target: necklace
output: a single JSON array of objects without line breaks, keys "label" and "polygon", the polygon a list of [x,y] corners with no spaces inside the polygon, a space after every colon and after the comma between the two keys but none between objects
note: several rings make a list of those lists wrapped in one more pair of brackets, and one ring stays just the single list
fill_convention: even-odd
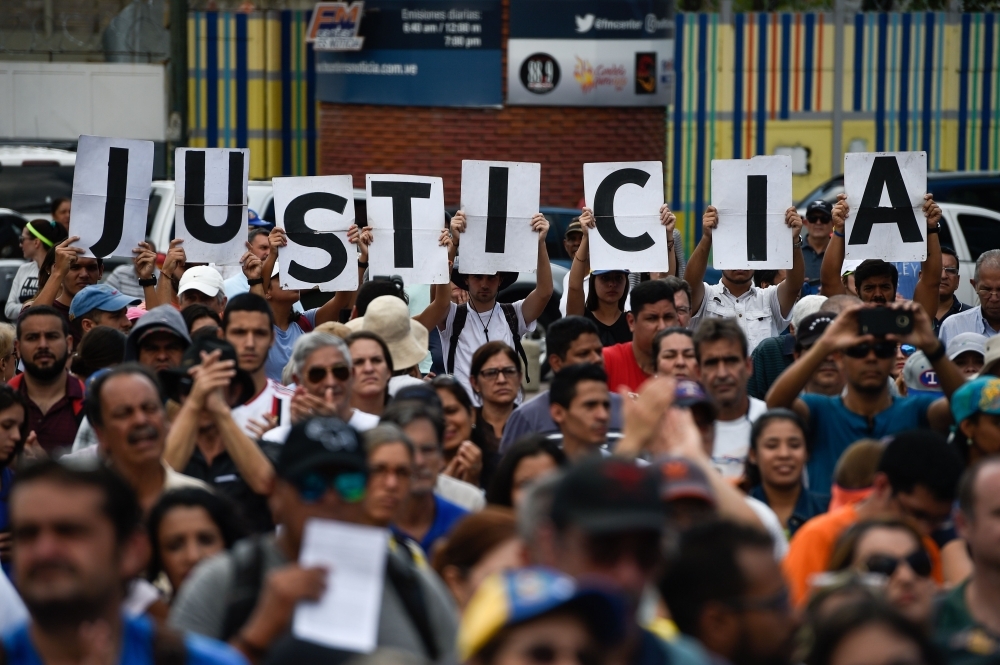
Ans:
[{"label": "necklace", "polygon": [[496,302],[495,300],[494,305],[491,309],[491,313],[486,323],[483,323],[481,315],[475,307],[473,302],[470,296],[470,305],[473,311],[475,312],[480,323],[483,327],[484,335],[489,342],[488,331],[488,327],[491,322],[496,309]]}]

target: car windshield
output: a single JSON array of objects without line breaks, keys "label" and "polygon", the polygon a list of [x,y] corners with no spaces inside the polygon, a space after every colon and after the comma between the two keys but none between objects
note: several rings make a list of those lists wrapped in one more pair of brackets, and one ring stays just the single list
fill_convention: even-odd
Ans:
[{"label": "car windshield", "polygon": [[826,182],[811,192],[800,200],[797,205],[798,208],[802,208],[808,205],[811,201],[822,200],[835,204],[837,195],[844,192],[844,187],[843,178],[841,177]]},{"label": "car windshield", "polygon": [[70,197],[72,192],[74,167],[51,164],[42,164],[27,166],[3,166],[0,170],[0,208],[9,208],[23,214],[40,213],[50,213],[52,199],[59,197]]}]

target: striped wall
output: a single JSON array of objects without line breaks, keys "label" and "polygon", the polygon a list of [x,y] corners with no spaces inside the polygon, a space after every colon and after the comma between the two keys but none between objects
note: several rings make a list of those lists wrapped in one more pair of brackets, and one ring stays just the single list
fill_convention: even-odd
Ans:
[{"label": "striped wall", "polygon": [[250,177],[255,180],[284,175],[312,175],[317,173],[318,155],[317,111],[312,50],[303,41],[311,12],[284,10],[247,13],[191,12],[188,19],[189,98],[189,145],[196,147],[250,147]]},{"label": "striped wall", "polygon": [[668,115],[667,198],[679,215],[689,251],[698,240],[697,218],[710,200],[710,162],[717,158],[745,158],[758,154],[774,154],[776,148],[802,146],[809,150],[810,173],[793,177],[795,197],[801,197],[842,169],[842,154],[850,148],[870,150],[926,150],[931,170],[1000,170],[1000,14],[889,13],[849,15],[838,30],[833,13],[797,14],[735,14],[730,21],[723,21],[718,14],[678,14],[676,52],[676,104]]}]

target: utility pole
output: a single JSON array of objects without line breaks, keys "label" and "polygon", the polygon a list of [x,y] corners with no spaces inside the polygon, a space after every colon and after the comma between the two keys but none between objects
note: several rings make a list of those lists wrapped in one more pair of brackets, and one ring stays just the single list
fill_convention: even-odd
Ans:
[{"label": "utility pole", "polygon": [[[188,4],[187,0],[170,0],[170,32],[171,52],[170,59],[171,89],[170,124],[172,131],[169,140],[175,145],[171,147],[185,146],[187,142],[187,129],[188,97],[187,93],[188,65],[187,53],[188,49],[187,24]],[[168,172],[173,173],[172,159],[174,152],[171,148],[167,151]]]}]

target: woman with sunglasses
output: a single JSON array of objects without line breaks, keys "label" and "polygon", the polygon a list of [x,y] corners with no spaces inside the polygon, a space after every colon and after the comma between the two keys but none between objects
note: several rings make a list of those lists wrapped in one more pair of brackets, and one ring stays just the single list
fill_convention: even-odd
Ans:
[{"label": "woman with sunglasses", "polygon": [[492,341],[481,346],[473,355],[470,367],[470,382],[473,389],[482,401],[482,406],[475,410],[477,427],[483,429],[484,454],[498,454],[504,428],[515,407],[515,401],[520,391],[522,371],[519,356],[510,346],[500,341]]},{"label": "woman with sunglasses", "polygon": [[914,346],[907,344],[896,344],[895,362],[891,374],[892,378],[898,381],[901,375],[907,359],[917,350]]},{"label": "woman with sunglasses", "polygon": [[464,387],[453,376],[445,375],[434,378],[432,385],[441,401],[445,424],[442,450],[445,466],[442,473],[479,487],[486,487],[492,478],[499,460],[499,453],[484,454],[483,430],[477,428],[477,411]]},{"label": "woman with sunglasses", "polygon": [[26,262],[19,267],[14,277],[5,307],[5,316],[12,321],[16,320],[24,304],[34,299],[39,290],[39,269],[50,249],[66,238],[66,231],[60,224],[43,220],[34,220],[27,223],[21,231],[19,241]]},{"label": "woman with sunglasses", "polygon": [[[922,628],[885,603],[862,600],[838,607],[827,619],[818,623],[809,645],[809,652],[804,661],[806,665],[944,665],[948,662]],[[983,655],[981,662],[992,662],[990,657]],[[980,662],[974,659],[969,662]]]},{"label": "woman with sunglasses", "polygon": [[800,526],[813,517],[827,511],[829,496],[811,492],[804,487],[802,481],[804,468],[808,459],[809,448],[804,425],[796,413],[787,409],[774,409],[764,413],[755,421],[751,431],[750,445],[745,472],[750,489],[750,496],[768,505],[776,514],[786,532],[787,537],[791,538]]},{"label": "woman with sunglasses", "polygon": [[884,580],[883,598],[910,620],[928,629],[938,588],[931,574],[932,564],[918,531],[907,522],[892,518],[881,518],[859,522],[847,530],[840,538],[833,551],[829,567],[831,571],[852,570],[881,576]]}]

